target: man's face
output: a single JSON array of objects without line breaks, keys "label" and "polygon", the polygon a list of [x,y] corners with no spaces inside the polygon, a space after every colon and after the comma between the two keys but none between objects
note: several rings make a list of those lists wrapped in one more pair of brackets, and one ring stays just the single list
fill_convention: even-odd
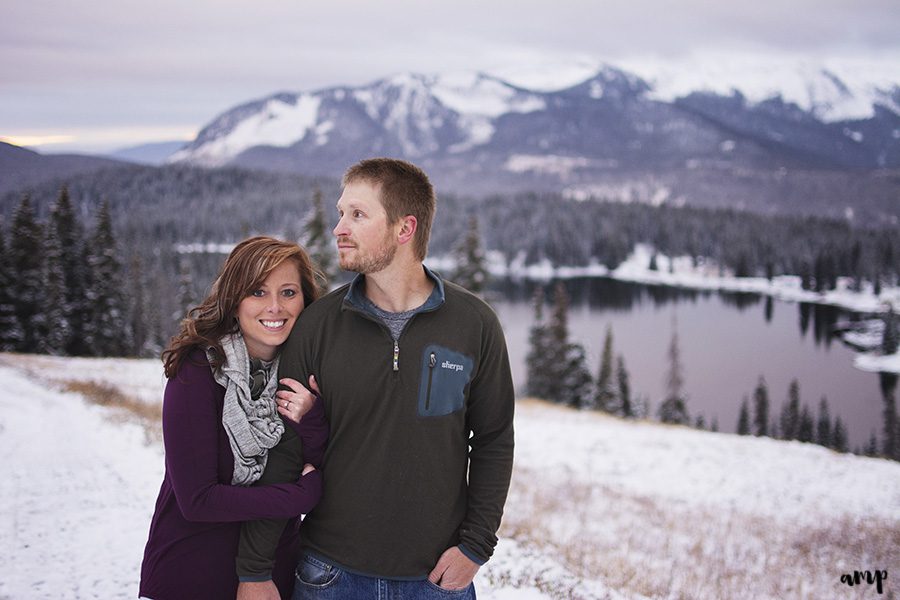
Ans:
[{"label": "man's face", "polygon": [[332,233],[336,236],[341,269],[367,274],[374,273],[386,268],[392,261],[399,245],[394,227],[389,225],[386,212],[382,206],[378,187],[364,181],[347,183],[337,204],[339,220]]}]

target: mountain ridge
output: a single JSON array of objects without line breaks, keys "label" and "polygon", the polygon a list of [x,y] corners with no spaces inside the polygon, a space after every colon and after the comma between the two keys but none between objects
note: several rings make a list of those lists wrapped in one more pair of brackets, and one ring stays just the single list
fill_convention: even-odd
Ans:
[{"label": "mountain ridge", "polygon": [[[662,96],[678,86],[653,82],[607,63],[579,82],[528,87],[489,73],[473,71],[444,74],[400,73],[357,86],[333,86],[310,91],[282,92],[236,106],[210,121],[195,139],[170,160],[204,166],[232,166],[336,176],[349,164],[371,155],[400,156],[421,164],[451,191],[466,193],[494,193],[516,188],[581,193],[609,180],[610,174],[628,174],[631,181],[644,181],[652,173],[673,172],[684,174],[703,166],[734,175],[747,170],[766,172],[793,169],[854,171],[900,168],[900,84],[848,82],[833,70],[806,68],[807,81],[794,81],[781,92],[769,82],[759,89],[695,90],[667,101]],[[829,114],[855,115],[853,119],[825,120],[823,106],[838,106],[839,100],[846,106]],[[540,164],[559,156],[568,166],[561,170]],[[806,106],[795,101],[801,88],[808,90]],[[863,104],[871,113],[864,117]]]}]

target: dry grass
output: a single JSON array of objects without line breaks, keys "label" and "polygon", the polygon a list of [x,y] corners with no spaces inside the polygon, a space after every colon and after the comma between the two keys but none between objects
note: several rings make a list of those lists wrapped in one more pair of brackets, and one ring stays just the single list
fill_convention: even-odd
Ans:
[{"label": "dry grass", "polygon": [[[874,586],[848,587],[840,582],[841,574],[861,570],[886,569],[889,573],[884,598],[895,588],[889,575],[900,574],[900,523],[848,518],[802,527],[740,513],[701,508],[695,505],[664,504],[659,500],[620,493],[598,483],[583,482],[563,475],[557,482],[545,472],[538,473],[519,468],[515,472],[501,535],[514,539],[522,546],[555,558],[578,579],[599,580],[625,596],[673,600],[686,599],[774,599],[871,598],[875,593]],[[553,598],[592,598],[596,596],[572,594],[572,589],[546,590]],[[541,577],[518,574],[518,578],[537,582]]]},{"label": "dry grass", "polygon": [[91,403],[114,409],[110,414],[111,418],[139,422],[144,428],[147,442],[157,442],[162,440],[161,424],[162,408],[161,404],[150,405],[124,394],[117,388],[111,385],[92,381],[60,380],[56,381],[61,384],[64,391],[78,393]]},{"label": "dry grass", "polygon": [[161,425],[162,407],[161,403],[149,404],[123,392],[119,387],[99,381],[70,379],[48,376],[44,363],[49,357],[42,355],[4,353],[0,355],[0,364],[5,364],[24,372],[33,380],[59,387],[62,391],[78,393],[89,402],[111,408],[106,417],[114,420],[140,423],[144,430],[146,443],[156,443],[162,441],[162,430]]}]

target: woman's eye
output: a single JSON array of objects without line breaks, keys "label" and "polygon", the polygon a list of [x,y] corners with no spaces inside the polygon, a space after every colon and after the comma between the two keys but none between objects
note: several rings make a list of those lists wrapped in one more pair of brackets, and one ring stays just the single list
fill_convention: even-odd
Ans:
[{"label": "woman's eye", "polygon": [[297,291],[292,289],[287,289],[282,292],[285,297],[291,298],[297,295]]},{"label": "woman's eye", "polygon": [[260,289],[256,289],[258,290],[255,290],[250,294],[254,297],[261,297],[265,295],[265,294],[264,290]]},{"label": "woman's eye", "polygon": [[356,218],[360,218],[364,215],[363,214],[361,211],[357,210],[355,210],[353,214],[354,217]]}]

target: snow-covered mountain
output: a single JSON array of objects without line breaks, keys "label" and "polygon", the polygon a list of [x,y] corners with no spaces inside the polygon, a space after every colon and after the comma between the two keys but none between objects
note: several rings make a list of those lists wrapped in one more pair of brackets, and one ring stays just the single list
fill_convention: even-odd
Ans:
[{"label": "snow-covered mountain", "polygon": [[737,169],[774,170],[797,167],[820,169],[872,169],[900,167],[900,78],[850,65],[763,64],[717,62],[674,71],[635,65],[628,71],[604,64],[510,71],[502,77],[482,73],[400,74],[357,87],[345,86],[295,93],[281,93],[236,107],[217,117],[170,160],[210,166],[230,165],[334,175],[359,158],[375,155],[403,156],[439,173],[442,181],[463,189],[503,189],[514,182],[517,187],[570,189],[590,187],[615,173]]}]

